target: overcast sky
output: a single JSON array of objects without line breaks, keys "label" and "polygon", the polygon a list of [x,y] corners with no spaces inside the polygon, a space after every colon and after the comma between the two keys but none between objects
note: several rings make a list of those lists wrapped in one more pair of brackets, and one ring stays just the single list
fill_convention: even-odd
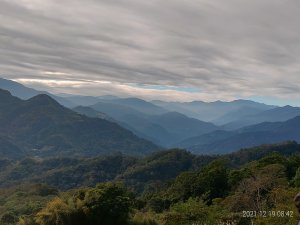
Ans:
[{"label": "overcast sky", "polygon": [[212,101],[217,100],[231,100],[239,98],[251,99],[271,103],[300,105],[300,0],[294,0],[85,0],[0,0],[0,73],[2,77],[15,80],[29,86],[58,93],[68,93],[88,95],[112,94],[122,96],[136,95],[148,99],[159,99],[185,101],[196,100]]}]

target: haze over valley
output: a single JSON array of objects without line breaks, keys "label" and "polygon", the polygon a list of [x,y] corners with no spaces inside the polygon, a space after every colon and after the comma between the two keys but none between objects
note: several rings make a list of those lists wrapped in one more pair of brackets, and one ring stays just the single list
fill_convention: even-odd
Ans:
[{"label": "haze over valley", "polygon": [[[1,126],[2,140],[6,146],[14,146],[16,153],[26,155],[44,155],[69,154],[74,150],[73,154],[92,155],[99,155],[105,153],[123,152],[135,155],[144,155],[159,149],[176,148],[184,148],[198,154],[221,154],[236,151],[242,148],[252,147],[262,144],[269,144],[287,141],[300,141],[300,135],[298,123],[300,123],[300,107],[269,105],[248,100],[236,100],[228,102],[217,101],[213,102],[194,101],[190,102],[168,102],[159,100],[147,101],[136,97],[124,98],[109,95],[103,96],[57,95],[47,92],[38,91],[13,81],[1,78],[0,82],[2,105],[1,119],[6,122]],[[13,127],[26,127],[16,133]],[[32,121],[24,118],[34,118]],[[5,142],[4,137],[10,137]],[[80,140],[84,132],[84,139]],[[15,115],[12,119],[11,114]]]}]

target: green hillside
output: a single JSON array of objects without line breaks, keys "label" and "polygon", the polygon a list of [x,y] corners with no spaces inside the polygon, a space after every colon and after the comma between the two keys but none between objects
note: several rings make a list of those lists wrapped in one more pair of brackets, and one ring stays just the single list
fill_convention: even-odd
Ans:
[{"label": "green hillside", "polygon": [[[0,155],[10,158],[17,158],[23,156],[37,156],[39,157],[72,155],[75,156],[95,156],[103,154],[110,154],[116,152],[121,152],[133,155],[143,155],[158,150],[158,147],[146,140],[139,138],[129,131],[112,122],[98,118],[90,118],[79,114],[62,106],[50,97],[44,94],[36,96],[28,100],[21,100],[11,95],[8,91],[0,90]],[[12,152],[7,153],[9,148]],[[17,154],[12,154],[13,150]]]},{"label": "green hillside", "polygon": [[[196,156],[186,151],[177,149],[165,151],[142,158],[131,157],[122,155],[104,156],[90,159],[76,158],[52,158],[41,160],[27,158],[20,161],[6,160],[1,160],[0,182],[1,186],[0,193],[1,198],[0,217],[1,224],[8,225],[40,225],[49,224],[53,225],[100,224],[108,225],[112,224],[149,225],[181,225],[202,224],[216,225],[227,224],[240,225],[261,224],[270,225],[295,224],[298,218],[293,202],[293,198],[300,189],[300,145],[294,142],[288,142],[280,144],[259,146],[251,149],[246,149],[223,156]],[[267,214],[253,216],[250,212],[264,212]]]}]

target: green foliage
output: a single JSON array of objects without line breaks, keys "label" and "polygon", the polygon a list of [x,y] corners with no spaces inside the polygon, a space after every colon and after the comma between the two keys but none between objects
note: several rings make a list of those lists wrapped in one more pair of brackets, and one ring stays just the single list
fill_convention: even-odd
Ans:
[{"label": "green foliage", "polygon": [[231,211],[235,212],[250,211],[263,211],[268,209],[268,200],[273,189],[276,188],[287,187],[287,181],[285,177],[284,168],[283,166],[276,164],[272,164],[261,168],[252,168],[251,176],[245,178],[241,180],[234,194],[227,197],[227,205]]},{"label": "green foliage", "polygon": [[37,225],[37,224],[34,220],[33,218],[29,217],[23,217],[21,218],[20,218],[17,224],[18,225]]},{"label": "green foliage", "polygon": [[300,187],[300,167],[299,167],[296,172],[296,173],[295,177],[291,180],[290,184],[292,185],[290,186],[296,187]]},{"label": "green foliage", "polygon": [[17,222],[18,220],[17,215],[16,217],[15,213],[11,212],[7,212],[3,214],[0,219],[0,223],[3,224],[12,224]]},{"label": "green foliage", "polygon": [[288,162],[287,158],[277,152],[275,152],[271,153],[272,154],[266,156],[259,160],[258,159],[259,166],[263,167],[268,165],[275,164],[287,165],[287,160]]},{"label": "green foliage", "polygon": [[154,215],[138,212],[137,212],[131,220],[130,223],[130,225],[158,225],[158,223],[154,218],[153,220]]},{"label": "green foliage", "polygon": [[[217,157],[198,157],[181,150],[173,150],[162,152],[140,159],[121,155],[105,156],[92,159],[70,158],[61,158],[40,160],[36,159],[25,159],[18,162],[3,160],[3,169],[0,173],[0,181],[7,186],[12,185],[17,181],[23,182],[31,179],[25,178],[30,176],[32,181],[43,181],[47,183],[59,185],[65,189],[78,186],[92,186],[98,181],[112,180],[117,181],[124,181],[127,188],[117,183],[102,183],[93,188],[74,189],[59,193],[56,189],[43,184],[28,184],[0,190],[0,225],[96,225],[189,225],[194,224],[219,225],[223,224],[242,225],[251,225],[251,218],[242,217],[241,212],[245,210],[264,211],[292,211],[295,216],[252,218],[254,223],[263,225],[296,224],[297,216],[293,201],[294,197],[299,190],[300,178],[300,157],[287,148],[288,144],[281,147],[287,154],[272,151],[269,146],[257,148],[270,154],[257,154],[261,156],[252,161],[253,154],[242,159],[248,162],[240,165],[235,158],[246,154],[246,152]],[[277,144],[274,149],[280,150]],[[127,190],[134,190],[134,194]]]},{"label": "green foliage", "polygon": [[[208,221],[209,214],[208,213],[207,206],[202,200],[194,199],[190,198],[190,199],[183,203],[182,202],[174,204],[171,208],[169,214],[167,214],[164,220],[166,220],[166,225],[176,224],[191,224],[195,222],[200,223],[204,223]],[[173,222],[172,219],[176,219]]]},{"label": "green foliage", "polygon": [[213,204],[209,206],[202,200],[198,198],[191,198],[184,202],[179,202],[173,205],[168,212],[163,215],[162,222],[163,225],[187,225],[196,224],[203,225],[201,224],[212,225],[229,223],[235,221],[233,217],[227,216],[231,214],[225,209]]},{"label": "green foliage", "polygon": [[295,195],[299,190],[297,189],[289,188],[291,189],[283,188],[274,188],[271,192],[270,194],[270,198],[268,199],[270,206],[269,210],[270,212],[274,212],[276,213],[272,216],[268,216],[265,218],[258,218],[256,222],[256,223],[262,225],[283,225],[281,224],[289,225],[293,225],[298,223],[298,217],[296,213],[297,211],[296,207],[295,207],[293,199],[294,199]]},{"label": "green foliage", "polygon": [[293,155],[290,157],[288,157],[288,160],[286,166],[286,173],[287,177],[289,180],[293,178],[295,175],[297,170],[300,166],[300,156],[298,155]]},{"label": "green foliage", "polygon": [[227,169],[223,160],[216,160],[211,163],[199,171],[195,172],[190,172],[184,173],[178,176],[175,181],[173,185],[169,188],[169,195],[173,202],[184,201],[191,197],[202,196],[209,204],[215,198],[224,197],[229,189],[228,182],[228,178],[229,174]]},{"label": "green foliage", "polygon": [[291,141],[290,141],[278,144],[274,144],[262,145],[256,147],[245,149],[225,155],[223,158],[227,159],[230,165],[235,168],[236,167],[242,166],[252,161],[256,161],[273,154],[278,153],[283,156],[292,156],[300,153],[300,146],[297,142]]},{"label": "green foliage", "polygon": [[84,189],[77,191],[71,195],[67,195],[60,198],[56,198],[49,202],[45,208],[36,214],[35,220],[38,225],[80,225],[84,224],[86,225],[103,224],[101,225],[129,224],[129,216],[133,199],[132,198],[125,188],[117,184],[107,183],[97,185],[96,188]]},{"label": "green foliage", "polygon": [[17,222],[20,216],[25,216],[33,214],[37,212],[46,205],[47,201],[54,197],[59,192],[53,188],[43,184],[44,185],[23,185],[12,188],[0,189],[0,224],[8,224]]},{"label": "green foliage", "polygon": [[66,190],[80,186],[95,186],[97,183],[115,179],[119,174],[121,174],[129,167],[133,166],[137,159],[132,157],[131,157],[118,154],[110,156],[104,156],[90,159],[76,158],[53,158],[41,160],[26,158],[18,162],[10,163],[5,170],[0,171],[0,185],[12,185],[15,183],[29,182],[34,183],[39,183],[44,182],[52,186],[54,186],[62,190]]},{"label": "green foliage", "polygon": [[92,158],[68,158],[64,157],[43,159],[38,159],[26,158],[16,162],[8,161],[4,161],[5,169],[0,170],[0,185],[11,185],[24,182],[39,183],[43,182],[56,187],[62,190],[66,190],[80,186],[94,186],[98,183],[115,180],[121,181],[132,188],[137,192],[141,193],[145,190],[157,191],[157,189],[164,185],[167,180],[173,179],[181,173],[188,170],[192,170],[203,167],[213,160],[215,157],[196,156],[184,150],[170,150],[153,154],[147,157],[142,158],[138,158],[117,154]]}]

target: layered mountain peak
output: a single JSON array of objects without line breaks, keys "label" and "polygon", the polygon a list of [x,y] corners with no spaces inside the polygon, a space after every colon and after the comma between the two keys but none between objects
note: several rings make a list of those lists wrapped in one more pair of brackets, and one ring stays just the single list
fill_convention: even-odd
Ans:
[{"label": "layered mountain peak", "polygon": [[11,93],[10,92],[6,90],[0,89],[0,98],[1,98],[5,97],[3,98],[12,97]]},{"label": "layered mountain peak", "polygon": [[286,109],[290,109],[297,108],[290,105],[286,105],[281,108]]},{"label": "layered mountain peak", "polygon": [[8,80],[6,79],[0,78],[0,89],[6,90],[10,92],[13,96],[15,96],[20,99],[25,100],[29,99],[40,94],[46,94],[50,96],[58,102],[63,105],[70,108],[75,106],[73,103],[64,98],[57,96],[53,95],[50,93],[43,91],[39,91],[25,86],[19,83],[12,80]]},{"label": "layered mountain peak", "polygon": [[13,104],[16,102],[21,101],[21,100],[13,96],[12,96],[10,92],[6,90],[0,89],[0,106],[2,105]]},{"label": "layered mountain peak", "polygon": [[[38,95],[28,100],[22,100],[12,96],[8,91],[0,91],[0,103],[5,102],[7,104],[0,108],[0,135],[5,139],[10,138],[11,143],[15,143],[16,147],[22,152],[27,155],[44,157],[58,155],[68,155],[93,156],[115,152],[122,152],[127,154],[142,155],[158,149],[153,143],[139,138],[129,131],[116,124],[103,119],[93,118],[88,118],[62,106],[49,96],[45,94]],[[4,148],[0,144],[0,155]]]},{"label": "layered mountain peak", "polygon": [[40,94],[38,95],[33,97],[26,101],[29,103],[32,103],[42,105],[51,105],[62,106],[57,102],[53,99],[53,98],[46,94]]}]

